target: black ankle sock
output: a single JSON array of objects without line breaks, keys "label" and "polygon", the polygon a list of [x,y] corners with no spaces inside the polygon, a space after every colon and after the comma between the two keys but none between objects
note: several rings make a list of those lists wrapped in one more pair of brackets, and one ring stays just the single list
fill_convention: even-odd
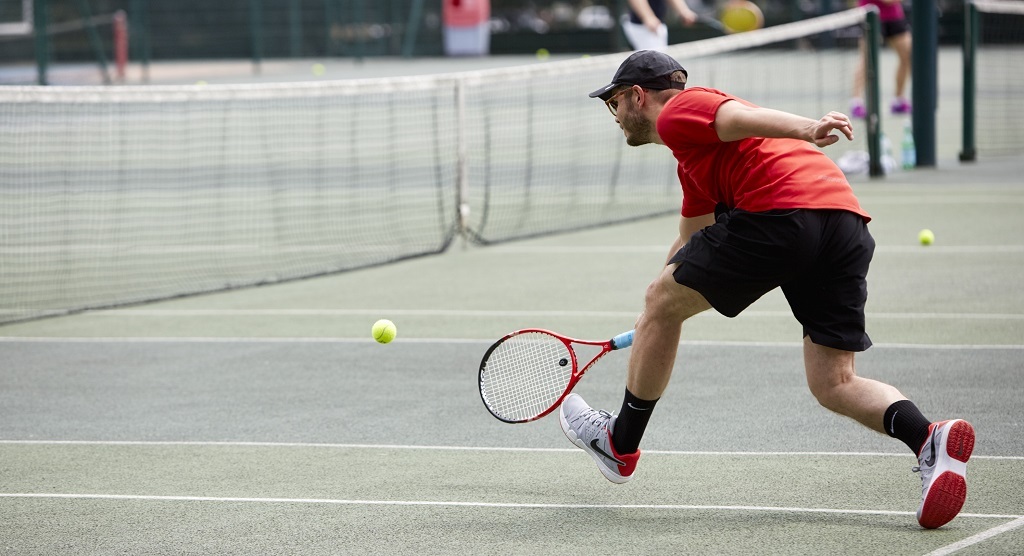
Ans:
[{"label": "black ankle sock", "polygon": [[888,407],[884,415],[884,428],[887,434],[902,441],[917,455],[928,436],[929,420],[925,418],[913,402],[906,400],[901,400]]},{"label": "black ankle sock", "polygon": [[619,454],[631,454],[636,452],[653,410],[658,400],[642,400],[633,395],[627,388],[621,409],[616,419],[612,435],[612,443]]}]

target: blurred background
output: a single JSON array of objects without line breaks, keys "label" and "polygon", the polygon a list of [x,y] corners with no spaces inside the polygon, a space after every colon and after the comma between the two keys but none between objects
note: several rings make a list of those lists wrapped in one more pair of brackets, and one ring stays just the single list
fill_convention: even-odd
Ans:
[{"label": "blurred background", "polygon": [[[0,0],[0,24],[14,24],[31,16],[30,11],[46,5],[50,63],[95,61],[99,55],[110,56],[117,11],[123,11],[130,34],[129,56],[133,61],[152,60],[392,56],[429,57],[445,55],[446,10],[487,5],[483,15],[489,42],[478,54],[532,54],[542,48],[552,53],[609,53],[628,49],[616,22],[627,9],[626,0],[386,0],[180,0],[174,2],[142,0]],[[855,7],[856,0],[755,0],[764,13],[766,27]],[[36,56],[35,39],[27,34],[0,32],[0,64],[33,63]],[[963,0],[939,0],[939,44],[958,44],[963,34]],[[677,18],[668,18],[671,44],[715,36],[716,31],[704,25],[683,26]],[[692,9],[702,14],[715,15],[725,0],[688,0]]]}]

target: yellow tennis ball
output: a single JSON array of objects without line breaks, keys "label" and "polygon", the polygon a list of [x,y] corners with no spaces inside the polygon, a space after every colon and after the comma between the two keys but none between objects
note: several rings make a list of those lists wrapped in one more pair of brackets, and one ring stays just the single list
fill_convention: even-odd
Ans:
[{"label": "yellow tennis ball", "polygon": [[930,245],[934,242],[935,238],[934,233],[929,229],[924,229],[919,232],[918,237],[920,243],[925,246]]},{"label": "yellow tennis ball", "polygon": [[312,66],[311,71],[314,76],[322,76],[325,74],[326,70],[325,66],[320,63],[314,63]]},{"label": "yellow tennis ball", "polygon": [[536,56],[538,60],[547,60],[550,56],[550,52],[545,48],[541,48],[536,51]]},{"label": "yellow tennis ball", "polygon": [[372,336],[378,343],[386,344],[394,340],[397,334],[397,329],[395,325],[392,321],[385,319],[381,319],[374,323],[372,330]]}]

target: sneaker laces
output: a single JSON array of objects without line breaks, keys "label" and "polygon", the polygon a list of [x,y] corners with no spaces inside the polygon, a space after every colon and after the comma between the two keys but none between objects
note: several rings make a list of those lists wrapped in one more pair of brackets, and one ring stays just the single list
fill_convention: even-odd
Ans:
[{"label": "sneaker laces", "polygon": [[934,466],[927,466],[923,465],[912,466],[911,471],[914,473],[919,473],[922,481],[922,494],[923,494],[930,482],[934,470]]},{"label": "sneaker laces", "polygon": [[581,429],[581,435],[592,436],[595,430],[599,430],[606,427],[608,422],[614,415],[604,410],[598,410],[591,408],[580,413],[573,421],[580,423]]}]

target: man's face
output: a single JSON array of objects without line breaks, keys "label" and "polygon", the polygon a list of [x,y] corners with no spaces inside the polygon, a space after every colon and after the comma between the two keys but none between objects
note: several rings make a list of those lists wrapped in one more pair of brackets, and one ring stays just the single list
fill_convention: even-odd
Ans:
[{"label": "man's face", "polygon": [[637,106],[638,95],[645,95],[644,91],[637,86],[629,89],[625,89],[617,99],[613,96],[612,101],[617,101],[613,111],[617,122],[625,135],[627,144],[631,146],[638,146],[651,143],[654,131],[652,122],[646,118]]}]

